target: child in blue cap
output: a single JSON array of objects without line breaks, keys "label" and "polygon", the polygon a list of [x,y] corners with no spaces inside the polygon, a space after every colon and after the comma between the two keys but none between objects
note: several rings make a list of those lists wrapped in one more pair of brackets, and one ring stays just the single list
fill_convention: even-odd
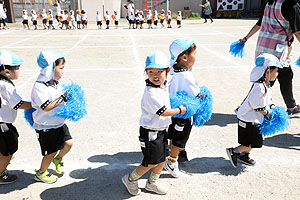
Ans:
[{"label": "child in blue cap", "polygon": [[[200,89],[196,82],[192,72],[193,67],[196,60],[196,45],[193,40],[177,39],[170,45],[169,49],[171,56],[171,74],[175,74],[174,75],[170,82],[169,87],[169,93],[173,95],[180,91],[185,91],[188,96],[194,96],[201,97],[200,93]],[[172,117],[172,123],[169,127],[168,135],[168,139],[170,139],[170,148],[171,150],[169,160],[166,162],[165,169],[170,172],[171,175],[176,178],[180,176],[180,171],[179,171],[177,158],[180,150],[184,150],[192,128],[192,119],[190,118],[185,119]],[[188,161],[186,151],[181,151],[182,157],[182,161]]]},{"label": "child in blue cap", "polygon": [[43,157],[40,168],[39,170],[35,170],[35,175],[34,180],[46,183],[52,183],[56,182],[58,177],[50,173],[48,170],[49,164],[53,161],[56,167],[56,173],[59,175],[63,175],[64,171],[63,167],[64,165],[64,161],[63,157],[69,152],[73,144],[73,141],[64,119],[55,116],[55,112],[64,105],[67,100],[66,94],[63,94],[63,89],[59,81],[64,72],[65,56],[53,50],[45,50],[40,53],[37,59],[37,63],[41,69],[40,73],[33,87],[31,95],[32,105],[36,110],[32,114],[34,123],[33,127],[37,133]]},{"label": "child in blue cap", "polygon": [[15,86],[12,81],[18,79],[19,75],[19,67],[24,61],[20,59],[14,54],[8,51],[0,50],[0,184],[6,184],[11,183],[17,180],[17,175],[12,175],[7,173],[6,169],[12,158],[14,153],[18,150],[18,137],[19,135],[16,128],[13,125],[16,119],[18,109],[31,109],[32,107],[30,102],[23,101],[21,96],[17,92]]},{"label": "child in blue cap", "polygon": [[263,122],[265,116],[270,117],[272,112],[266,109],[276,107],[272,102],[272,93],[271,89],[270,82],[275,80],[278,74],[278,70],[282,68],[282,66],[279,61],[278,58],[271,54],[264,53],[256,58],[256,65],[253,69],[250,76],[250,82],[253,82],[252,88],[245,99],[242,103],[237,112],[238,122],[238,142],[240,145],[234,148],[227,148],[226,151],[231,163],[234,168],[237,168],[237,162],[247,165],[251,166],[255,165],[255,161],[248,156],[252,148],[261,148],[263,144],[263,138],[258,126]]},{"label": "child in blue cap", "polygon": [[141,105],[142,113],[140,119],[140,134],[139,139],[144,158],[140,166],[131,173],[126,175],[121,179],[130,194],[135,195],[139,195],[141,191],[138,186],[137,180],[148,171],[153,168],[153,170],[146,184],[145,190],[160,194],[166,194],[168,190],[158,183],[159,177],[169,153],[167,141],[167,129],[171,122],[171,116],[177,114],[185,114],[186,108],[182,106],[174,109],[171,109],[169,96],[166,87],[166,80],[169,69],[169,63],[167,58],[160,50],[152,53],[147,57],[145,70],[148,77],[146,81],[146,87],[142,98]]}]

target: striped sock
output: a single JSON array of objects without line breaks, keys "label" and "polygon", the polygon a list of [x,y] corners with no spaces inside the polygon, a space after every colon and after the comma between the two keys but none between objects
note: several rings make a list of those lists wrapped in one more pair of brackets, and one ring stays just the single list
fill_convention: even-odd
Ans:
[{"label": "striped sock", "polygon": [[148,180],[150,184],[154,183],[155,182],[159,179],[160,174],[156,174],[153,172],[152,172]]},{"label": "striped sock", "polygon": [[128,181],[134,181],[138,180],[141,176],[137,174],[139,173],[136,172],[136,169],[130,174],[128,179],[130,180]]}]

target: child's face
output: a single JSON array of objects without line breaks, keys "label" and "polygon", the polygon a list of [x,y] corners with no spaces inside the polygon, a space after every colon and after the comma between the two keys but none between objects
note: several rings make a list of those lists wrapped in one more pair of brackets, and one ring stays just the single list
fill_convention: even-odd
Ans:
[{"label": "child's face", "polygon": [[268,69],[266,73],[266,82],[268,83],[270,81],[275,81],[278,75],[278,69],[276,66],[276,68],[272,70]]},{"label": "child's face", "polygon": [[60,80],[64,73],[64,64],[66,63],[61,62],[55,67],[54,72],[54,77],[53,79],[57,81]]},{"label": "child's face", "polygon": [[156,85],[163,86],[165,81],[166,80],[168,71],[165,69],[158,69],[154,68],[150,68],[146,70],[147,75],[150,81],[151,82]]},{"label": "child's face", "polygon": [[8,70],[8,74],[10,75],[8,75],[11,80],[17,80],[19,76],[20,72],[19,67],[21,66],[17,66],[15,67],[11,70]]},{"label": "child's face", "polygon": [[187,67],[191,72],[192,70],[196,60],[196,55],[197,51],[196,49],[189,54],[184,54],[182,55],[178,64],[182,66]]}]

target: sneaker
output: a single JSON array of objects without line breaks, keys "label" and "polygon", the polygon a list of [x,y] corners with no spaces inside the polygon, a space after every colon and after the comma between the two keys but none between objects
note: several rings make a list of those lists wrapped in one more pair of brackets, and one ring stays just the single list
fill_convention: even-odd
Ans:
[{"label": "sneaker", "polygon": [[183,151],[179,151],[178,158],[178,162],[180,163],[184,163],[189,161],[187,157],[187,153],[184,149]]},{"label": "sneaker", "polygon": [[8,174],[6,170],[0,175],[0,185],[3,184],[7,184],[15,182],[17,180],[17,176],[16,175],[12,175]]},{"label": "sneaker", "polygon": [[130,181],[129,178],[129,174],[125,175],[122,179],[123,184],[124,184],[127,189],[127,190],[130,194],[135,195],[135,196],[140,194],[141,192],[141,191],[138,187],[138,182],[136,181]]},{"label": "sneaker", "polygon": [[151,184],[151,182],[150,184],[148,180],[146,183],[146,185],[145,189],[150,192],[153,192],[157,194],[163,195],[167,194],[167,189],[163,186],[157,181]]},{"label": "sneaker", "polygon": [[48,172],[50,171],[46,170],[43,174],[39,175],[38,172],[40,170],[35,170],[35,175],[34,180],[37,181],[47,183],[55,183],[57,181],[58,177]]},{"label": "sneaker", "polygon": [[251,166],[255,165],[256,163],[254,160],[249,157],[249,153],[245,153],[244,155],[240,155],[237,157],[237,161],[243,164]]},{"label": "sneaker", "polygon": [[288,115],[293,115],[291,116],[295,115],[299,115],[300,113],[300,106],[298,105],[294,106],[296,107],[290,108],[287,109]]},{"label": "sneaker", "polygon": [[64,159],[62,158],[58,159],[56,156],[53,160],[53,162],[55,165],[57,174],[62,175],[64,174]]},{"label": "sneaker", "polygon": [[239,155],[239,153],[235,153],[233,149],[234,148],[226,148],[226,151],[231,163],[234,168],[237,168],[237,158]]},{"label": "sneaker", "polygon": [[169,160],[165,163],[164,168],[165,170],[169,172],[172,176],[176,178],[180,177],[181,174],[178,167],[178,162],[175,162],[173,163]]}]

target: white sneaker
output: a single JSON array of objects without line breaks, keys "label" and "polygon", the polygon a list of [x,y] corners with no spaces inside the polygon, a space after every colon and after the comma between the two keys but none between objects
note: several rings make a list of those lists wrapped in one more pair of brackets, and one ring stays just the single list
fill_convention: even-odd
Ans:
[{"label": "white sneaker", "polygon": [[178,166],[178,162],[177,161],[175,162],[174,163],[169,160],[165,163],[164,168],[164,169],[168,171],[172,176],[176,178],[180,177],[181,173],[179,170]]},{"label": "white sneaker", "polygon": [[128,179],[129,177],[128,173],[127,175],[125,175],[122,179],[122,181],[125,186],[130,194],[135,195],[135,196],[140,194],[141,192],[141,191],[138,187],[138,182],[136,181],[131,181]]},{"label": "white sneaker", "polygon": [[157,181],[151,184],[150,184],[148,180],[146,183],[146,185],[145,189],[148,191],[153,192],[157,194],[163,195],[167,194],[167,189],[163,186]]}]

